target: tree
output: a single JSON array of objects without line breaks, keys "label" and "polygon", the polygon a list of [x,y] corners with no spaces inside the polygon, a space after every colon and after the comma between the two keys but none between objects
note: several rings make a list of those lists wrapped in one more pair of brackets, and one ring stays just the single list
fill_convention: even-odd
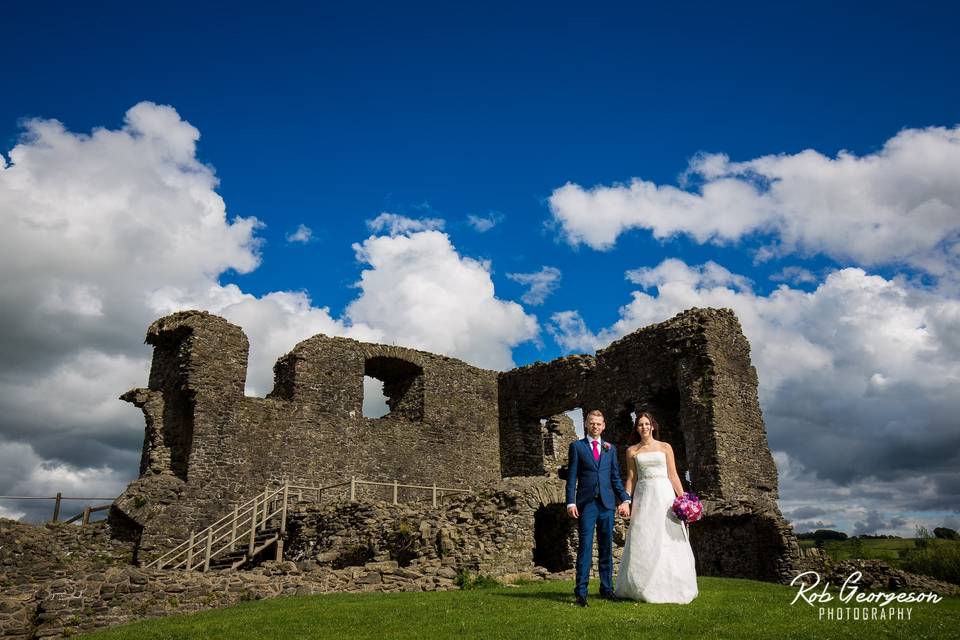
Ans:
[{"label": "tree", "polygon": [[936,538],[948,540],[960,540],[960,534],[955,530],[950,528],[944,527],[938,527],[934,529],[933,533]]}]

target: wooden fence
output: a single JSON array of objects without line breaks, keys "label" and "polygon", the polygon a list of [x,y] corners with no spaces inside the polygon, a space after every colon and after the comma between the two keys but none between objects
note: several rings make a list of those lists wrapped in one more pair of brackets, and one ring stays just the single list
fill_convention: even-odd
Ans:
[{"label": "wooden fence", "polygon": [[[61,503],[65,500],[96,501],[108,501],[112,502],[115,498],[102,497],[75,497],[63,496],[60,491],[54,496],[49,497],[27,496],[0,496],[0,499],[15,500],[54,500],[53,514],[50,522],[60,522]],[[80,520],[83,526],[89,523],[91,514],[101,511],[109,509],[112,504],[104,504],[106,505],[92,506],[88,505],[84,507],[83,511],[61,522],[65,524],[72,523]]]}]

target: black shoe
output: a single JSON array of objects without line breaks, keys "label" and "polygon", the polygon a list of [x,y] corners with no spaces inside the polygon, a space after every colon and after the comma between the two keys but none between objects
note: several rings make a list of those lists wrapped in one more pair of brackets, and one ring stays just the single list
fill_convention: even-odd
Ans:
[{"label": "black shoe", "polygon": [[580,607],[587,607],[588,605],[586,597],[578,595],[576,597],[576,605]]},{"label": "black shoe", "polygon": [[612,601],[618,601],[621,599],[616,596],[614,592],[610,591],[600,592],[599,598]]}]

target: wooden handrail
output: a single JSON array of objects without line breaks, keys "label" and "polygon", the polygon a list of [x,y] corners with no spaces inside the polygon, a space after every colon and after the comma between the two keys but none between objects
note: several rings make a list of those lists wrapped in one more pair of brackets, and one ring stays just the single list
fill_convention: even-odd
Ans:
[{"label": "wooden handrail", "polygon": [[[261,494],[247,501],[238,507],[240,514],[244,513],[250,510],[254,509],[256,502],[260,501],[264,494]],[[146,566],[150,566],[161,561],[166,559],[166,557],[174,554],[189,543],[186,541],[173,549],[156,561],[150,563]],[[212,527],[217,527],[222,526],[232,518],[232,514],[229,514],[209,526]]]},{"label": "wooden handrail", "polygon": [[[105,500],[113,501],[116,498],[106,497],[77,497],[63,496],[60,491],[54,496],[0,496],[0,499],[15,500],[55,500],[54,504],[53,515],[50,521],[55,523],[59,521],[61,506],[61,501],[66,500],[100,501]],[[110,505],[92,508],[88,507],[81,513],[64,521],[64,525],[74,522],[83,518],[82,522],[83,526],[89,523],[89,513],[99,511],[109,507]],[[91,510],[87,514],[87,509]]]},{"label": "wooden handrail", "polygon": [[[438,494],[451,493],[471,493],[472,489],[418,485],[403,485],[396,481],[390,482],[367,481],[351,477],[349,482],[342,482],[324,486],[293,485],[285,481],[279,488],[271,489],[268,484],[261,493],[241,504],[235,505],[230,513],[199,531],[191,531],[189,539],[146,565],[146,567],[209,571],[211,560],[228,551],[234,551],[239,541],[247,539],[247,548],[242,559],[234,563],[234,568],[275,544],[277,559],[282,559],[283,541],[291,496],[291,490],[295,492],[298,500],[303,500],[304,492],[315,492],[319,502],[323,491],[336,488],[349,486],[351,499],[356,498],[356,487],[360,485],[393,487],[393,504],[398,503],[398,489],[402,488],[431,490],[433,506],[437,506]],[[278,533],[256,546],[257,532],[266,530],[268,522],[279,516]]]},{"label": "wooden handrail", "polygon": [[[0,496],[0,499],[25,500],[56,500],[58,496]],[[90,501],[111,500],[115,500],[115,497],[70,497],[61,495],[59,500],[85,500]]]},{"label": "wooden handrail", "polygon": [[112,505],[108,504],[95,507],[86,506],[83,511],[68,519],[63,521],[63,524],[69,524],[82,519],[81,525],[85,525],[89,524],[89,519],[91,514],[96,512],[105,510],[110,508]]},{"label": "wooden handrail", "polygon": [[[263,493],[247,501],[241,506],[235,508],[235,512],[227,515],[205,529],[199,532],[203,538],[212,534],[216,535],[221,528],[229,527],[232,532],[235,522],[234,518],[242,518],[249,510],[251,520],[256,521],[261,506],[282,492],[282,488],[272,491],[267,490]],[[192,560],[193,548],[198,543],[188,540],[152,562],[148,563],[147,567],[155,566],[161,568],[170,563],[174,563],[171,568],[176,569],[182,565],[189,570],[193,568]],[[237,537],[246,535],[247,529],[237,529]],[[256,525],[249,530],[251,538],[255,538]],[[184,554],[188,555],[186,560],[177,560]],[[225,534],[218,539],[224,539]],[[265,523],[261,523],[260,528]],[[211,552],[211,556],[216,554]]]}]

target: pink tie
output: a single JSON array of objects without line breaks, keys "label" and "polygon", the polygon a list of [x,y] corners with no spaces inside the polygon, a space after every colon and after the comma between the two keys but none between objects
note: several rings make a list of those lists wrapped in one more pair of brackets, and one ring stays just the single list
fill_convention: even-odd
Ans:
[{"label": "pink tie", "polygon": [[594,440],[593,442],[592,440],[593,448],[593,454],[595,461],[599,461],[600,455],[598,447],[598,441]]}]

